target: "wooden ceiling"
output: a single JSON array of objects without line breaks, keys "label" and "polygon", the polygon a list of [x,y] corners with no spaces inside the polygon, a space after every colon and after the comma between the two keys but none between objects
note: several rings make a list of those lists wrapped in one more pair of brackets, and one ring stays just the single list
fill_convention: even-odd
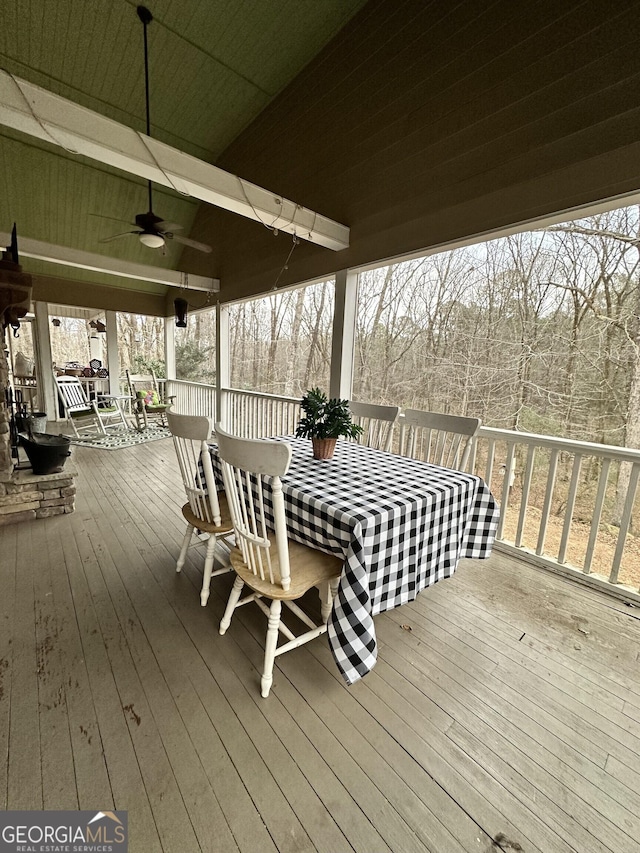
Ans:
[{"label": "wooden ceiling", "polygon": [[[151,136],[212,164],[228,145],[303,68],[363,4],[361,0],[147,0],[154,19],[149,28]],[[145,128],[143,29],[136,13],[136,3],[119,0],[3,0],[0,33],[0,66],[8,72],[142,132]],[[108,243],[99,243],[102,238],[125,231],[137,213],[147,211],[146,181],[0,125],[0,231],[7,232],[16,220],[20,236],[146,264],[180,269],[181,245],[169,243],[165,254],[142,246],[133,235]],[[165,287],[24,259],[23,266],[31,272],[158,294],[166,292]],[[154,210],[165,220],[181,224],[188,236],[199,202],[164,187],[154,187]]]},{"label": "wooden ceiling", "polygon": [[[134,236],[104,245],[99,239],[125,229],[127,224],[99,217],[127,220],[146,209],[145,181],[0,126],[0,231],[7,231],[15,218],[21,235],[142,263],[152,263],[220,279],[223,301],[270,290],[277,279],[281,286],[331,274],[336,270],[432,248],[606,200],[635,198],[640,188],[640,19],[637,0],[532,0],[524,5],[505,0],[268,0],[148,0],[155,20],[149,28],[152,136],[351,227],[350,247],[337,253],[302,241],[283,270],[292,242],[287,234],[275,236],[258,223],[158,187],[153,209],[165,219],[183,224],[185,234],[215,247],[210,256],[170,244],[165,256],[141,246]],[[0,41],[1,65],[12,73],[138,130],[144,130],[142,34],[134,3],[123,0],[4,0]],[[136,289],[161,302],[165,288],[57,267],[50,290],[57,302],[66,277],[74,299],[97,308],[107,288],[89,288],[76,280]],[[52,265],[26,260],[29,270],[52,278]]]}]

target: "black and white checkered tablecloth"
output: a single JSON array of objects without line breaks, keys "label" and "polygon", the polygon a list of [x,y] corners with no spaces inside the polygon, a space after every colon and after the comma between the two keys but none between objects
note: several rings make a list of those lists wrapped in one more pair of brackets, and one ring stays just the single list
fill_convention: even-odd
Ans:
[{"label": "black and white checkered tablecloth", "polygon": [[[293,449],[291,466],[282,481],[289,534],[292,539],[346,559],[328,628],[329,643],[337,664],[348,685],[370,672],[377,659],[377,648],[373,616],[415,599],[420,590],[452,575],[461,557],[484,559],[490,555],[498,523],[499,508],[482,478],[339,440],[332,461],[313,460],[310,440],[283,436]],[[211,450],[217,478],[221,474],[215,446]]]}]

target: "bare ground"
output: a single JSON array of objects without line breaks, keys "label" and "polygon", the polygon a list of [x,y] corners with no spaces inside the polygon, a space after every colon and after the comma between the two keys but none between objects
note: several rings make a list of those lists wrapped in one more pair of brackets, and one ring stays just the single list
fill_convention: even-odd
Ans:
[{"label": "bare ground", "polygon": [[[590,570],[593,573],[609,578],[617,543],[618,529],[610,525],[601,525]],[[618,582],[630,586],[636,591],[640,586],[640,538],[632,535],[628,534],[618,578]],[[581,568],[584,564],[587,545],[591,529],[590,525],[584,522],[574,521],[571,527],[566,556],[566,564]],[[558,557],[563,530],[564,518],[551,515],[548,522],[543,553],[554,559]],[[540,524],[541,510],[532,507],[528,507],[522,545],[535,551]],[[511,542],[515,540],[518,518],[517,511],[509,509],[507,512],[503,536],[506,541]]]}]

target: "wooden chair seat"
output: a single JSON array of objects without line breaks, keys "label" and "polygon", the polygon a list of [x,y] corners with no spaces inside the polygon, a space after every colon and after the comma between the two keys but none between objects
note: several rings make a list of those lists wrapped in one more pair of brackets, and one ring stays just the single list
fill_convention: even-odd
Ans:
[{"label": "wooden chair seat", "polygon": [[[233,531],[233,524],[225,494],[218,492],[217,497],[221,521],[219,525],[217,525],[196,514],[188,502],[183,505],[182,509],[182,513],[187,523],[204,532],[217,535],[223,535]],[[210,518],[214,515],[213,510],[210,508]]]},{"label": "wooden chair seat", "polygon": [[274,534],[268,534],[272,552],[271,565],[274,577],[274,584],[255,575],[244,562],[243,555],[237,547],[231,551],[230,559],[233,569],[246,585],[261,595],[271,599],[292,600],[299,598],[313,587],[329,581],[342,573],[343,559],[319,551],[288,539],[288,546],[291,575],[291,582],[289,590],[283,590],[281,582],[281,575]]},{"label": "wooden chair seat", "polygon": [[[94,409],[88,407],[85,409],[77,410],[68,412],[71,418],[82,418],[94,414]],[[106,406],[98,404],[98,409],[101,414],[108,414],[118,412],[118,407],[110,405]]]}]

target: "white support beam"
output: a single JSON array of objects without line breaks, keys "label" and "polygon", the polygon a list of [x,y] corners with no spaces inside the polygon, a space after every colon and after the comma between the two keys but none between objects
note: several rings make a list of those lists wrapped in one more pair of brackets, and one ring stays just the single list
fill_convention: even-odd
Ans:
[{"label": "white support beam", "polygon": [[343,399],[350,399],[352,394],[357,302],[358,273],[353,270],[341,270],[336,273],[335,294],[335,302],[332,337],[332,345],[330,375],[330,397],[337,397]]},{"label": "white support beam", "polygon": [[176,380],[176,374],[175,337],[175,317],[171,316],[164,318],[164,335],[165,357],[165,376],[167,380]]},{"label": "white support beam", "polygon": [[337,251],[349,247],[349,228],[266,189],[259,187],[203,161],[8,73],[0,70],[0,123],[65,149],[172,188],[209,203]]},{"label": "white support beam", "polygon": [[36,320],[35,327],[38,361],[37,377],[39,404],[46,413],[49,421],[56,421],[58,417],[58,399],[53,374],[53,369],[50,334],[48,304],[44,302],[36,302],[34,310]]},{"label": "white support beam", "polygon": [[[19,252],[21,256],[37,259],[56,264],[84,269],[131,279],[151,282],[176,287],[186,287],[190,289],[217,293],[220,289],[220,279],[200,276],[175,270],[159,268],[112,258],[100,254],[87,252],[68,247],[51,244],[19,235]],[[0,232],[0,246],[10,245],[11,235],[7,232]]]},{"label": "white support beam", "polygon": [[216,419],[226,428],[228,427],[226,405],[227,397],[221,389],[230,387],[230,346],[229,323],[229,307],[218,303],[216,307]]},{"label": "white support beam", "polygon": [[117,321],[117,312],[109,310],[105,312],[106,337],[107,367],[109,374],[109,393],[115,395],[120,394],[120,364],[118,346]]}]

